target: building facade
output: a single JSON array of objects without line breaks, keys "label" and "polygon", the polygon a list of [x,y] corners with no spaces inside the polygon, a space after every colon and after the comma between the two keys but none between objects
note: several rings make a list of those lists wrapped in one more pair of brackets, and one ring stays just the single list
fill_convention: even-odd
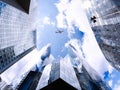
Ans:
[{"label": "building facade", "polygon": [[[37,14],[36,10],[37,4],[35,2],[38,0],[25,0],[27,1],[23,3],[24,0],[3,0],[1,1],[0,2],[0,73],[1,73],[15,63],[19,60],[24,56],[27,54],[36,47],[36,25],[35,27]],[[27,7],[23,7],[26,6],[27,4]]]},{"label": "building facade", "polygon": [[110,63],[110,64],[118,70],[120,71],[120,42],[119,44],[120,40],[120,34],[119,36],[120,32],[120,2],[117,0],[83,0],[84,5],[85,3],[89,4],[89,7],[86,7],[85,10],[89,21],[96,38],[97,41],[103,53],[106,58]]},{"label": "building facade", "polygon": [[87,72],[86,67],[87,67],[89,66],[84,66],[84,64],[81,68],[81,72],[79,69],[80,69],[78,64],[77,68],[76,66],[75,68],[74,65],[70,62],[75,59],[69,57],[69,56],[64,57],[66,58],[61,58],[60,60],[52,62],[52,64],[47,65],[44,69],[40,79],[36,88],[36,90],[51,90],[64,89],[69,90],[67,89],[74,90],[111,90],[111,89],[99,76],[98,77],[96,73],[92,73],[93,69],[91,72],[91,73],[94,77],[97,76],[97,80],[94,80],[92,76],[91,78],[91,75]]}]

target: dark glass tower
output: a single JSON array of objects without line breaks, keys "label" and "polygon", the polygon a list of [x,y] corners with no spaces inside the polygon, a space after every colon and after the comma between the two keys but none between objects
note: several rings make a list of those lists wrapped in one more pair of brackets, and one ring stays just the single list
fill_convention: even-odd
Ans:
[{"label": "dark glass tower", "polygon": [[110,64],[118,70],[120,71],[120,42],[119,44],[120,40],[120,10],[120,1],[118,0],[83,0],[83,3],[89,2],[89,3],[91,6],[85,9],[90,23],[94,33],[97,41],[102,51],[106,58],[110,63]]},{"label": "dark glass tower", "polygon": [[0,0],[0,73],[1,73],[15,63],[28,53],[35,48],[36,44],[36,26],[35,28],[37,11],[36,5],[38,5],[33,2],[36,0],[25,0],[25,3],[24,0]]},{"label": "dark glass tower", "polygon": [[[73,66],[71,62],[71,61],[75,60],[73,58],[69,58],[69,56],[64,57],[66,58],[61,58],[60,61],[56,61],[51,64],[50,64],[47,66],[45,68],[42,74],[38,84],[36,90],[56,90],[60,89],[73,90],[111,90],[111,88],[100,78],[98,74],[93,72],[94,71],[93,69],[90,71],[92,75],[91,76],[89,72],[88,74],[87,68],[91,69],[90,68],[92,67],[86,66],[84,61],[84,65],[81,67],[81,71],[80,72],[80,68],[76,67]],[[97,78],[96,80],[94,79]]]},{"label": "dark glass tower", "polygon": [[[71,53],[68,53],[64,58],[60,57],[56,60],[51,60],[49,57],[51,52],[50,51],[50,45],[46,45],[48,46],[43,49],[47,51],[41,55],[41,59],[43,60],[40,66],[41,67],[36,67],[36,71],[30,71],[30,72],[24,80],[18,86],[18,90],[34,90],[30,88],[32,84],[34,89],[35,90],[57,90],[61,89],[70,90],[111,90],[111,89],[104,81],[94,69],[88,64],[83,56],[82,52],[81,52],[74,46],[70,44],[68,48],[72,49],[71,50]],[[45,65],[45,63],[47,59],[47,63]],[[36,79],[37,77],[37,81]]]}]

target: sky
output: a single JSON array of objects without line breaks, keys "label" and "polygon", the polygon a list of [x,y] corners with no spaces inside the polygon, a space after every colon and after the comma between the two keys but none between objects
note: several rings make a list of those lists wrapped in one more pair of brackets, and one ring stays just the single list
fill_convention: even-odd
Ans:
[{"label": "sky", "polygon": [[[49,43],[51,44],[51,54],[52,54],[54,58],[62,57],[67,56],[65,55],[72,52],[68,49],[67,45],[70,44],[74,46],[78,49],[82,48],[81,50],[88,64],[97,71],[102,78],[110,85],[113,90],[120,90],[120,73],[116,70],[108,63],[100,49],[97,43],[93,33],[91,29],[85,13],[81,6],[81,1],[79,0],[48,0],[42,1],[44,0],[39,0],[39,20],[40,18],[39,25],[37,35],[37,47],[38,45],[37,49],[39,50],[44,46]],[[65,31],[60,34],[61,33],[54,33],[59,30],[63,31]],[[89,5],[89,3],[88,3],[85,5],[86,9]]]},{"label": "sky", "polygon": [[[83,9],[82,10],[81,0],[39,0],[38,6],[39,5],[38,9],[39,13],[38,17],[37,38],[37,49],[34,50],[11,67],[3,73],[0,76],[8,83],[14,82],[19,83],[19,81],[24,74],[25,73],[35,66],[40,67],[42,60],[41,56],[45,56],[46,60],[43,65],[46,65],[53,61],[49,61],[52,60],[56,60],[60,57],[64,57],[68,54],[72,56],[73,58],[77,56],[71,51],[71,47],[74,50],[79,52],[78,56],[83,57],[86,61],[101,77],[103,79],[109,84],[112,89],[113,90],[120,90],[120,73],[109,64],[102,53],[97,43],[91,28],[88,21],[87,17]],[[64,32],[60,33],[56,33],[56,31],[60,31],[59,30]],[[90,6],[88,2],[85,6],[86,7]],[[11,73],[8,77],[7,73]],[[50,56],[49,58],[48,60],[48,56]],[[18,77],[18,73],[20,74]],[[46,52],[50,51],[49,52],[49,53]]]}]

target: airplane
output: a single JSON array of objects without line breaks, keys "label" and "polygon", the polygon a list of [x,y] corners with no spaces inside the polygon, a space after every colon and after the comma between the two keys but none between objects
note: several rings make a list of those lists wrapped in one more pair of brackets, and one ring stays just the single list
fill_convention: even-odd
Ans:
[{"label": "airplane", "polygon": [[62,30],[58,30],[54,33],[61,33],[65,31]]}]

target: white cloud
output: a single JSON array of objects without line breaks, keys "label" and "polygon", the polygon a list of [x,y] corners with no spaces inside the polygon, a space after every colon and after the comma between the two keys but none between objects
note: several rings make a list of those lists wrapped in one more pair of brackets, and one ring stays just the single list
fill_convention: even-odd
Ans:
[{"label": "white cloud", "polygon": [[65,16],[61,13],[59,13],[57,17],[56,15],[57,23],[57,27],[60,28],[67,28],[67,26],[65,20]]},{"label": "white cloud", "polygon": [[119,79],[116,85],[115,85],[113,90],[120,90],[120,81]]},{"label": "white cloud", "polygon": [[54,26],[55,26],[55,22],[51,22],[51,25]]},{"label": "white cloud", "polygon": [[112,87],[113,83],[113,81],[111,80],[109,81],[108,82],[109,86]]},{"label": "white cloud", "polygon": [[50,18],[48,17],[44,17],[43,22],[43,24],[50,24]]},{"label": "white cloud", "polygon": [[52,54],[51,56],[50,54],[50,57],[45,60],[43,64],[43,67],[45,64],[45,66],[52,63],[55,59]]},{"label": "white cloud", "polygon": [[45,16],[43,20],[43,24],[46,25],[53,25],[54,27],[55,23],[50,20],[50,17],[46,16]]},{"label": "white cloud", "polygon": [[50,43],[46,45],[40,50],[41,55],[42,55],[46,56],[44,55],[48,54],[48,52],[51,52],[51,44]]},{"label": "white cloud", "polygon": [[[51,44],[49,43],[43,47],[40,51],[40,61],[41,59],[41,55],[44,59],[45,57],[45,59],[38,63],[37,66],[40,67],[42,66],[40,65],[45,66],[53,62],[53,60],[55,60],[54,56],[51,54]],[[41,62],[42,62],[42,63],[41,64]]]},{"label": "white cloud", "polygon": [[69,0],[60,0],[60,2],[56,4],[56,8],[57,7],[59,12],[58,15],[57,17],[56,15],[57,21],[57,23],[58,27],[65,28],[66,28],[67,25],[67,28],[68,34],[72,34],[71,30],[73,30],[74,29],[72,25],[73,25],[73,24],[79,28],[79,30],[80,30],[85,33],[84,38],[83,46],[82,46],[84,53],[86,57],[87,62],[102,76],[105,71],[109,70],[109,68],[110,68],[108,63],[100,49],[97,43],[91,28],[88,21],[87,17],[84,11],[83,10],[81,5],[82,5],[80,0],[73,0],[70,2],[67,1]]},{"label": "white cloud", "polygon": [[50,18],[46,16],[45,18],[44,16],[43,23],[44,24],[50,24]]},{"label": "white cloud", "polygon": [[118,86],[117,84],[113,90],[120,90],[120,84]]},{"label": "white cloud", "polygon": [[90,1],[87,1],[83,2],[83,8],[87,9],[91,7],[92,7],[92,6]]},{"label": "white cloud", "polygon": [[61,13],[68,8],[68,4],[66,3],[69,3],[69,0],[60,0],[59,2],[55,4],[58,9],[59,12]]},{"label": "white cloud", "polygon": [[60,2],[56,4],[55,4],[59,12],[57,16],[56,15],[57,23],[57,27],[60,28],[67,28],[67,24],[65,20],[66,20],[66,16],[64,15],[64,11],[67,10],[68,6],[69,5],[65,3],[68,3],[69,0],[60,0]]},{"label": "white cloud", "polygon": [[113,72],[114,68],[109,64],[108,66],[108,70],[110,74]]},{"label": "white cloud", "polygon": [[[72,24],[74,24],[80,28],[82,29],[80,30],[82,30],[87,27],[88,27],[88,24],[85,24],[87,26],[85,27],[84,27],[84,23],[85,23],[89,23],[87,22],[86,21],[87,18],[83,18],[85,17],[85,13],[83,13],[83,10],[81,8],[81,1],[79,0],[73,0],[69,3],[68,1],[70,0],[63,1],[65,0],[61,0],[60,2],[56,4],[56,6],[58,9],[59,13],[57,17],[58,19],[58,17],[62,19],[64,21],[60,23],[63,24],[64,24],[65,20],[67,21],[67,24],[69,28],[72,28]],[[58,22],[59,24],[59,19]],[[85,33],[85,30],[84,31]]]}]

